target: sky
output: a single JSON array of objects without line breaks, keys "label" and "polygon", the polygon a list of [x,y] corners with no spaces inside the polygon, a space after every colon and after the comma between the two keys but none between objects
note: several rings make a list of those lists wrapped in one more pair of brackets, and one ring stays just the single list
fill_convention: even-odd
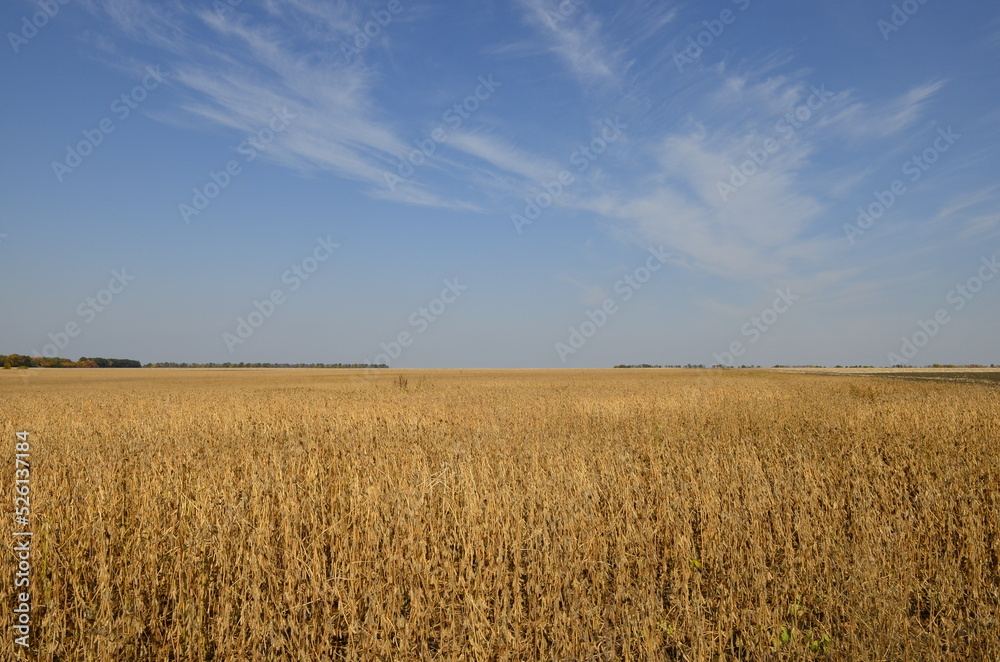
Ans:
[{"label": "sky", "polygon": [[1,4],[3,103],[0,107],[0,353],[127,358],[148,362],[386,363],[399,368],[588,368],[624,364],[789,365],[1000,364],[1000,75],[1000,6],[987,0],[845,0],[841,2],[516,0],[255,1],[13,0]]}]

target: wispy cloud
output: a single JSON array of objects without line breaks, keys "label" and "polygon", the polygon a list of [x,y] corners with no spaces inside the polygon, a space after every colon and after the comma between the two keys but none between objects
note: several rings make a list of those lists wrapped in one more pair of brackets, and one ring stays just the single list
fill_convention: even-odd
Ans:
[{"label": "wispy cloud", "polygon": [[[637,241],[662,241],[689,257],[691,266],[719,275],[742,278],[773,278],[787,272],[792,264],[809,258],[816,252],[807,248],[809,223],[823,211],[823,205],[809,193],[802,180],[809,167],[809,156],[815,148],[805,136],[795,135],[785,138],[764,164],[758,165],[730,200],[720,195],[720,183],[729,184],[734,168],[748,160],[748,150],[757,149],[766,141],[782,138],[774,132],[775,120],[810,95],[810,87],[794,77],[769,76],[759,80],[745,75],[721,77],[716,88],[707,92],[691,112],[705,119],[698,121],[690,120],[683,131],[668,132],[657,140],[645,142],[651,168],[644,179],[635,183],[615,207],[613,215],[637,234]],[[720,104],[740,109],[740,113],[719,113]]]},{"label": "wispy cloud", "polygon": [[531,182],[541,182],[555,177],[561,168],[546,159],[530,153],[493,136],[480,133],[460,132],[449,139],[449,146],[486,162],[494,168],[517,175]]},{"label": "wispy cloud", "polygon": [[[737,67],[724,60],[694,81],[680,83],[649,66],[634,72],[638,54],[647,62],[663,61],[670,38],[659,34],[674,21],[674,9],[631,2],[600,18],[584,4],[551,0],[518,0],[522,22],[530,28],[489,53],[492,57],[549,54],[561,63],[564,81],[588,91],[607,85],[621,93],[613,104],[634,113],[627,136],[579,174],[554,206],[565,212],[595,214],[611,234],[670,245],[683,265],[726,277],[769,279],[793,273],[828,271],[837,251],[815,225],[834,197],[848,195],[874,168],[851,171],[829,162],[818,168],[814,158],[831,142],[847,150],[895,136],[921,119],[947,81],[928,81],[892,98],[871,100],[847,89],[830,94],[808,122],[785,136],[776,130],[781,120],[817,93],[809,71],[796,68],[788,52],[766,53]],[[348,61],[334,45],[351,36],[363,15],[357,6],[313,0],[269,0],[252,13],[235,10],[223,13],[133,0],[88,0],[92,9],[130,38],[157,47],[170,59],[172,85],[184,96],[178,108],[207,127],[249,133],[265,125],[275,109],[287,108],[297,116],[263,155],[270,161],[297,170],[327,172],[359,182],[370,197],[412,205],[479,211],[491,205],[505,209],[568,167],[566,153],[592,139],[593,126],[573,137],[570,127],[552,126],[545,144],[519,145],[512,139],[522,118],[507,117],[483,129],[468,125],[455,129],[415,176],[388,186],[386,178],[413,149],[412,124],[388,110],[381,89],[385,72],[358,58]],[[720,182],[729,182],[734,168],[768,140],[780,143],[731,198],[720,195]],[[595,102],[574,119],[596,122],[609,104]],[[993,226],[990,213],[979,213],[967,232],[989,232]],[[478,201],[462,198],[472,189]],[[636,28],[622,38],[622,26]],[[442,186],[438,175],[451,179]]]},{"label": "wispy cloud", "polygon": [[1000,192],[1000,185],[994,185],[977,190],[954,198],[939,211],[937,215],[937,219],[947,219],[969,208],[974,207],[987,202],[997,202]]},{"label": "wispy cloud", "polygon": [[964,222],[962,229],[958,234],[958,238],[964,240],[975,238],[982,240],[1000,234],[1000,212],[975,216]]},{"label": "wispy cloud", "polygon": [[142,0],[84,0],[84,6],[94,14],[108,21],[128,37],[136,41],[150,44],[177,53],[181,43],[185,38],[185,32],[182,21],[167,7]]},{"label": "wispy cloud", "polygon": [[612,81],[621,73],[620,54],[611,51],[606,44],[602,21],[578,3],[556,0],[520,0],[526,22],[537,30],[545,41],[545,48],[559,58],[576,77],[587,83],[596,83]]},{"label": "wispy cloud", "polygon": [[957,230],[957,239],[964,241],[973,239],[982,240],[1000,233],[1000,185],[994,185],[964,194],[950,200],[933,219],[932,223],[941,225]]},{"label": "wispy cloud", "polygon": [[856,138],[883,138],[891,136],[912,126],[924,113],[926,106],[945,85],[946,81],[940,80],[917,86],[896,98],[873,104],[856,101],[847,105],[834,115],[821,121],[821,126],[836,126],[846,135]]},{"label": "wispy cloud", "polygon": [[[338,49],[331,49],[328,42],[351,34],[356,18],[343,2],[331,5],[304,0],[267,3],[268,21],[255,20],[251,15],[231,9],[221,13],[204,9],[167,11],[139,0],[92,0],[91,8],[130,38],[162,49],[171,60],[170,81],[185,98],[178,107],[192,117],[200,118],[207,127],[221,127],[239,132],[255,132],[266,126],[276,110],[287,109],[295,118],[260,156],[274,163],[304,171],[324,171],[368,184],[370,196],[411,204],[478,210],[478,206],[433,195],[409,180],[390,190],[385,173],[394,171],[399,159],[413,149],[398,133],[394,122],[372,97],[378,74],[360,60],[349,64]],[[303,25],[322,48],[301,49]],[[206,30],[212,37],[206,41],[195,36]],[[288,44],[299,43],[295,50]]]},{"label": "wispy cloud", "polygon": [[[869,167],[858,173],[845,171],[835,180],[828,177],[836,161],[818,167],[815,157],[835,145],[837,150],[852,149],[841,140],[844,135],[868,137],[868,143],[854,145],[854,149],[871,150],[871,140],[886,138],[917,122],[925,113],[928,104],[945,83],[940,81],[918,86],[898,97],[875,103],[858,102],[850,91],[826,92],[827,101],[793,132],[781,118],[815,98],[817,87],[807,81],[807,70],[778,75],[766,67],[733,75],[720,68],[716,86],[689,97],[689,118],[683,130],[665,133],[659,140],[644,140],[653,166],[615,207],[614,216],[632,228],[640,241],[662,241],[688,256],[693,267],[727,277],[761,279],[823,271],[842,257],[840,243],[828,237],[829,229],[815,225],[828,209],[831,197],[842,196],[874,171]],[[762,164],[751,163],[745,180],[736,172],[769,139],[778,145]],[[736,181],[736,190],[720,196],[720,185],[732,185]]]}]

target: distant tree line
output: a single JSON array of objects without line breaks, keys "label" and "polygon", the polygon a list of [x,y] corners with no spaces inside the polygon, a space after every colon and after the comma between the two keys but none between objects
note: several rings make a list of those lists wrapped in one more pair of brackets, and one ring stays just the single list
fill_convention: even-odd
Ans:
[{"label": "distant tree line", "polygon": [[[953,364],[939,364],[935,363],[922,367],[929,368],[993,368],[1000,367],[993,364],[987,366],[984,364],[961,364],[957,365]],[[891,367],[896,368],[919,368],[922,366],[914,366],[902,364],[898,364]]]},{"label": "distant tree line", "polygon": [[190,363],[158,362],[144,365],[145,367],[160,368],[350,368],[357,369],[380,368],[388,368],[388,364],[344,363],[247,363],[243,362],[237,363]]},{"label": "distant tree line", "polygon": [[647,364],[623,364],[615,365],[614,368],[675,368],[698,369],[704,369],[705,365],[701,364],[669,365],[661,365]]},{"label": "distant tree line", "polygon": [[78,367],[116,368],[137,368],[142,367],[141,361],[126,359],[112,359],[96,357],[91,358],[81,357],[77,362]]},{"label": "distant tree line", "polygon": [[[993,364],[988,365],[982,364],[966,364],[962,365],[946,364],[933,364],[926,366],[915,366],[900,364],[890,367],[895,368],[989,368],[1000,367]],[[672,368],[703,369],[707,366],[700,364],[668,365],[644,364],[623,364],[615,365],[614,368]],[[820,368],[825,366],[811,365],[793,365],[775,364],[772,368]],[[853,365],[849,366],[837,365],[834,368],[866,368],[873,369],[877,366],[869,365]],[[749,369],[760,368],[760,365],[739,365],[739,369]],[[733,368],[736,366],[728,366],[721,364],[715,364],[711,368]]]},{"label": "distant tree line", "polygon": [[95,357],[81,357],[78,361],[57,357],[33,357],[16,354],[0,355],[0,364],[4,369],[37,367],[56,368],[226,368],[353,368],[357,369],[388,368],[388,364],[344,363],[218,363],[186,363],[164,362],[143,364],[138,360]]},{"label": "distant tree line", "polygon": [[6,369],[28,367],[81,368],[135,368],[142,367],[141,362],[135,360],[94,357],[81,357],[78,361],[57,357],[33,357],[15,354],[9,355],[0,355],[0,364]]}]

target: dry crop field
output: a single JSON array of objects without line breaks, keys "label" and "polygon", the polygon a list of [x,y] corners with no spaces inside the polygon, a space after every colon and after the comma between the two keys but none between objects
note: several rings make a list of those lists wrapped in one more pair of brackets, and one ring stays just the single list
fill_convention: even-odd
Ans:
[{"label": "dry crop field", "polygon": [[[14,511],[15,432],[30,431],[31,541],[31,657],[47,661],[248,660],[996,660],[1000,654],[1000,390],[990,385],[756,371],[615,370],[593,371],[379,371],[372,378],[351,370],[78,370],[0,370],[0,423],[7,522]],[[12,523],[0,531],[5,540],[0,602],[14,605],[16,564]],[[24,657],[11,632],[15,616],[5,608],[2,659]]]}]

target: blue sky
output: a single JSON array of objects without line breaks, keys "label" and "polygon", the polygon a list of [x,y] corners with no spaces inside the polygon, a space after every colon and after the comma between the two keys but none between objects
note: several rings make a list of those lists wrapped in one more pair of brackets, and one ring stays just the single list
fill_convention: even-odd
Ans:
[{"label": "blue sky", "polygon": [[743,0],[704,3],[513,0],[493,2],[253,0],[188,3],[133,0],[3,2],[3,132],[0,144],[0,352],[178,361],[388,362],[394,367],[603,367],[619,363],[862,364],[1000,363],[1000,278],[995,278],[1000,234],[1000,6],[984,1],[777,3]]}]

